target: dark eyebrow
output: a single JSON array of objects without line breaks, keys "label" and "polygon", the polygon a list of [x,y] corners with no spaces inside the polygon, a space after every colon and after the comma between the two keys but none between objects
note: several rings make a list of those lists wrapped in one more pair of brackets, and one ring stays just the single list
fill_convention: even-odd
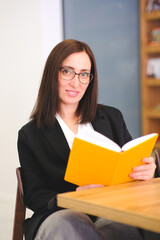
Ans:
[{"label": "dark eyebrow", "polygon": [[[62,67],[71,69],[75,71],[75,69],[73,67],[69,66],[62,66]],[[81,69],[81,72],[87,71],[85,72],[90,72],[90,70],[88,69]]]}]

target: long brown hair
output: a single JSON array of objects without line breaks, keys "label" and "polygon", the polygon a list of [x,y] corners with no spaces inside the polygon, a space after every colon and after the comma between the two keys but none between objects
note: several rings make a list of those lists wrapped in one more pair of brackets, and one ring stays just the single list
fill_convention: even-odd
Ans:
[{"label": "long brown hair", "polygon": [[35,120],[38,128],[47,126],[48,127],[52,126],[55,120],[55,116],[59,108],[59,103],[58,80],[58,72],[61,65],[65,58],[72,54],[72,53],[85,51],[88,55],[91,61],[91,72],[93,75],[93,79],[90,83],[83,97],[80,101],[77,110],[76,114],[81,117],[79,122],[84,123],[91,122],[95,116],[96,112],[97,105],[98,85],[97,69],[96,64],[95,58],[93,52],[87,44],[83,42],[71,39],[68,39],[61,42],[57,45],[55,47],[51,52],[46,62],[39,91],[37,100],[34,108],[31,114],[30,119]]}]

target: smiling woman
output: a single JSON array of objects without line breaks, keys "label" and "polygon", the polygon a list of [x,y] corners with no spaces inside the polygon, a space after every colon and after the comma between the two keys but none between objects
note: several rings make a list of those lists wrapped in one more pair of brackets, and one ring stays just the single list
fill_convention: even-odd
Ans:
[{"label": "smiling woman", "polygon": [[[25,221],[24,226],[25,240],[39,239],[52,240],[68,240],[72,239],[77,240],[113,240],[120,239],[141,240],[141,236],[138,230],[132,227],[101,219],[97,221],[96,217],[92,217],[82,213],[61,209],[56,205],[56,197],[58,193],[70,191],[75,191],[103,186],[100,182],[85,186],[78,186],[70,183],[64,180],[64,176],[70,151],[75,137],[77,133],[85,133],[86,131],[97,131],[111,139],[121,146],[131,139],[122,115],[120,111],[112,107],[100,105],[97,102],[98,83],[96,63],[94,56],[90,48],[86,43],[71,39],[61,42],[53,49],[48,58],[45,66],[43,75],[36,104],[31,115],[31,121],[20,129],[18,139],[18,149],[21,167],[22,179],[24,187],[24,201],[27,207],[34,211],[33,216]],[[155,167],[154,161],[152,157],[144,159],[146,164],[141,165],[140,168],[136,166],[132,178],[145,180],[153,178]]]}]

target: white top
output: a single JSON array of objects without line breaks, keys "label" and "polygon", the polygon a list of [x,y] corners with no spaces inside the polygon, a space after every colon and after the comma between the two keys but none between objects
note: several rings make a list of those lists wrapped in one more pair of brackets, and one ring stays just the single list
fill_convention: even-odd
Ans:
[{"label": "white top", "polygon": [[[73,133],[63,120],[57,113],[56,116],[56,117],[60,125],[65,136],[68,143],[70,149],[72,148],[73,142],[76,135],[76,134]],[[85,124],[78,124],[78,134],[81,133],[85,132],[87,130],[93,130],[92,124],[91,123],[87,123]]]}]

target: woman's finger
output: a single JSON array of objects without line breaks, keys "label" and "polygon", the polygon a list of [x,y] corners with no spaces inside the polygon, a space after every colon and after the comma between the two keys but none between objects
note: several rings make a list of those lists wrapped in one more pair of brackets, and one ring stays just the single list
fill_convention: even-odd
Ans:
[{"label": "woman's finger", "polygon": [[101,187],[104,187],[104,185],[100,184],[88,184],[90,185],[80,186],[76,188],[76,191],[79,191],[89,189]]}]

